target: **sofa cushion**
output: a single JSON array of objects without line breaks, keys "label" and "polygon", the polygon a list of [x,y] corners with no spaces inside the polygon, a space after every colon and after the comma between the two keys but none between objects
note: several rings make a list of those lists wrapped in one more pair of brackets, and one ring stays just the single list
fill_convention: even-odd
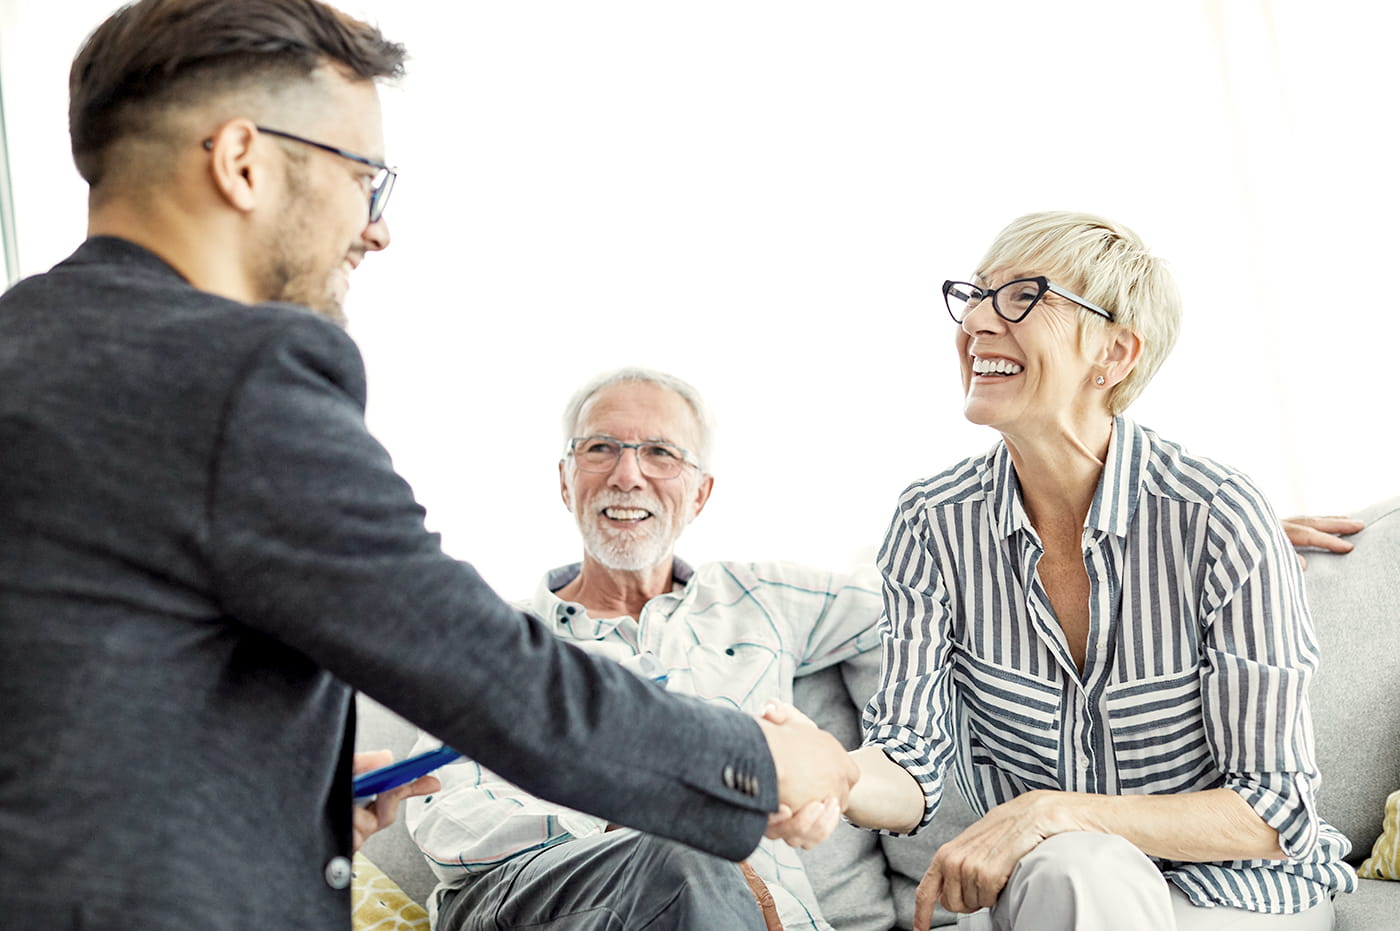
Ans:
[{"label": "sofa cushion", "polygon": [[1304,580],[1322,658],[1311,691],[1318,764],[1323,778],[1318,793],[1318,812],[1353,841],[1352,863],[1360,863],[1380,835],[1386,796],[1400,787],[1400,702],[1395,701],[1394,687],[1400,680],[1400,528],[1400,497],[1372,506],[1355,515],[1366,523],[1366,529],[1352,537],[1355,548],[1350,554],[1308,553]]},{"label": "sofa cushion", "polygon": [[407,896],[397,884],[360,851],[354,856],[352,891],[352,931],[429,931],[430,924],[428,914],[420,904]]},{"label": "sofa cushion", "polygon": [[1371,854],[1364,862],[1358,871],[1359,875],[1366,878],[1393,880],[1400,880],[1400,789],[1390,794],[1387,799],[1382,833],[1371,849]]},{"label": "sofa cushion", "polygon": [[[826,920],[839,931],[887,931],[896,923],[885,859],[876,834],[842,821],[827,840],[814,849],[798,851]],[[849,696],[839,667],[830,667],[811,675],[798,678],[794,684],[794,703],[820,727],[830,732],[850,750],[860,745],[859,712]]]},{"label": "sofa cushion", "polygon": [[[955,837],[975,821],[977,817],[951,779],[947,783],[939,809],[932,822],[916,835],[904,836],[878,835],[879,843],[889,868],[889,879],[898,928],[912,928],[915,892],[934,854],[940,846]],[[880,685],[880,651],[872,651],[843,664],[842,669],[849,694],[853,702],[862,709]],[[956,916],[937,906],[932,921],[932,927],[956,925]]]}]

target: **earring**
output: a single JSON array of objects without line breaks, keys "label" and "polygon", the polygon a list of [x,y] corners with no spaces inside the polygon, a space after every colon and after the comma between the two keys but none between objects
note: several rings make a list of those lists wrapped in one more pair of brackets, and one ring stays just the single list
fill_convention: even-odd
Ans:
[{"label": "earring", "polygon": [[1096,385],[1103,386],[1106,382],[1106,378],[1102,375],[1098,375],[1095,381]]}]

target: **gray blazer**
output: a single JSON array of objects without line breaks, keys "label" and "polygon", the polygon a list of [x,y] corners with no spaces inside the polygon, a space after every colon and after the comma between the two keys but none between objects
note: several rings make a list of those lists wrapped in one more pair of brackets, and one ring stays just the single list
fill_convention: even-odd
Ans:
[{"label": "gray blazer", "polygon": [[344,331],[313,313],[288,305],[246,306],[196,290],[153,254],[127,241],[95,237],[49,273],[24,280],[0,298],[0,860],[0,926],[21,928],[244,929],[347,928],[352,689],[359,689],[532,793],[737,860],[752,851],[777,800],[773,764],[753,720],[663,692],[611,663],[600,662],[556,640],[541,624],[503,603],[469,566],[443,554],[409,488],[363,425],[364,373],[359,353]]}]

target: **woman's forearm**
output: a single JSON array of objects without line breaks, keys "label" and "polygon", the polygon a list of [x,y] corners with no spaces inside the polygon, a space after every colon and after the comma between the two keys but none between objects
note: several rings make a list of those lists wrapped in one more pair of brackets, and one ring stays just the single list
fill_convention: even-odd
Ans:
[{"label": "woman's forearm", "polygon": [[1285,858],[1276,830],[1268,826],[1243,798],[1229,789],[1222,788],[1174,795],[1133,795],[1111,796],[1056,792],[1038,793],[1037,803],[1049,805],[1051,834],[1073,829],[1120,835],[1149,855],[1176,861],[1191,862]]},{"label": "woman's forearm", "polygon": [[924,814],[924,794],[918,783],[903,767],[889,759],[878,746],[867,746],[852,752],[851,756],[860,768],[860,778],[851,792],[849,804],[845,812],[847,818],[860,826],[906,833],[918,826]]}]

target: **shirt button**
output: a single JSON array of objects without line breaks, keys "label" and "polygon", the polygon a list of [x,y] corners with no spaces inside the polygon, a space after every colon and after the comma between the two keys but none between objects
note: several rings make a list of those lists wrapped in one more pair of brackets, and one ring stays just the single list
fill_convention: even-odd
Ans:
[{"label": "shirt button", "polygon": [[1090,768],[1091,762],[1087,756],[1081,756],[1078,761],[1078,768],[1082,771],[1086,771]]},{"label": "shirt button", "polygon": [[351,882],[352,872],[350,861],[342,856],[336,856],[327,862],[324,871],[324,878],[326,883],[330,888],[338,890],[348,888]]}]

